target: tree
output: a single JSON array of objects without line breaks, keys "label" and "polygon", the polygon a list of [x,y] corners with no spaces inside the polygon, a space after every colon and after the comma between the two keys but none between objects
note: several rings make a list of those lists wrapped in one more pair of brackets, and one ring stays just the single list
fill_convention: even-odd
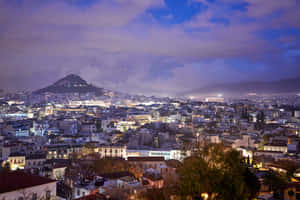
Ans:
[{"label": "tree", "polygon": [[129,165],[127,161],[122,159],[114,158],[104,158],[96,160],[95,160],[92,167],[93,167],[95,173],[100,173],[98,174],[105,173],[110,173],[115,172],[128,171],[129,167]]},{"label": "tree", "polygon": [[139,197],[140,199],[149,200],[166,200],[169,198],[164,194],[163,189],[150,189],[152,190],[148,190],[140,194]]},{"label": "tree", "polygon": [[276,198],[280,197],[280,193],[281,191],[286,185],[288,181],[286,176],[282,174],[272,171],[270,171],[264,175],[263,180],[264,184],[269,186],[271,191],[273,191],[273,196]]},{"label": "tree", "polygon": [[243,162],[239,152],[231,149],[225,150],[224,146],[220,144],[214,144],[212,145],[207,145],[198,151],[197,154],[192,157],[186,158],[183,163],[183,166],[178,169],[180,189],[180,193],[183,198],[203,199],[204,194],[207,194],[207,200],[225,200],[230,199],[234,200],[245,199],[253,199],[257,194],[260,187],[259,182],[255,175],[251,172]]},{"label": "tree", "polygon": [[138,195],[138,199],[149,200],[166,200],[175,199],[176,192],[178,191],[178,188],[174,187],[169,187],[167,186],[161,189],[149,189],[143,192]]},{"label": "tree", "polygon": [[244,180],[249,191],[249,199],[254,199],[257,195],[259,191],[261,186],[260,182],[257,177],[256,177],[254,173],[251,172],[249,168],[246,168],[246,169],[243,174]]},{"label": "tree", "polygon": [[7,163],[6,161],[1,170],[2,171],[6,172],[11,171],[11,163],[7,161]]},{"label": "tree", "polygon": [[291,179],[294,175],[294,174],[300,166],[297,162],[290,160],[285,160],[285,169],[287,170],[286,177],[289,179],[287,180],[291,180]]}]

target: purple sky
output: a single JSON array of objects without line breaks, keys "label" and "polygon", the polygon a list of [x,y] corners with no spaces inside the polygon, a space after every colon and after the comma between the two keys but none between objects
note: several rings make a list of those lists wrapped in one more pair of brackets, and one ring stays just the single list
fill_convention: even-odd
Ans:
[{"label": "purple sky", "polygon": [[115,0],[0,0],[0,88],[14,90],[19,89],[34,90],[45,86],[70,73],[78,74],[89,82],[101,87],[133,93],[139,93],[161,95],[171,95],[216,83],[255,80],[272,80],[300,76],[300,2],[295,0]]}]

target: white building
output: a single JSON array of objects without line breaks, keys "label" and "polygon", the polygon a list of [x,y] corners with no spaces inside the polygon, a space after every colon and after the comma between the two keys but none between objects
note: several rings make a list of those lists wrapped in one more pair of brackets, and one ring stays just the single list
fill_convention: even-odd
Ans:
[{"label": "white building", "polygon": [[245,134],[239,139],[235,140],[233,144],[232,145],[233,148],[243,147],[252,148],[257,148],[257,145],[255,144],[255,140],[252,139],[250,135],[245,135]]},{"label": "white building", "polygon": [[205,100],[205,102],[216,102],[223,103],[224,102],[224,98],[222,97],[206,97]]},{"label": "white building", "polygon": [[165,160],[168,160],[173,159],[182,161],[185,157],[190,155],[190,152],[185,152],[181,150],[171,149],[154,149],[150,150],[134,149],[127,149],[127,158],[130,157],[164,157]]},{"label": "white building", "polygon": [[264,151],[271,151],[280,152],[287,153],[287,145],[275,144],[270,144],[272,143],[264,145]]},{"label": "white building", "polygon": [[127,157],[126,154],[127,147],[125,146],[109,145],[103,145],[96,148],[95,147],[95,152],[99,154],[100,154],[101,157],[112,157],[125,158]]}]

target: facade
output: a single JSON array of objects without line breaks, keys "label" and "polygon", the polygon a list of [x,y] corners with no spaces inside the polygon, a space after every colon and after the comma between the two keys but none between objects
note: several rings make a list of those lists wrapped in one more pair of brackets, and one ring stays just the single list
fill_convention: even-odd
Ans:
[{"label": "facade", "polygon": [[95,133],[97,129],[96,124],[92,123],[82,123],[81,126],[81,130],[80,130],[81,132],[90,133]]},{"label": "facade", "polygon": [[10,164],[10,166],[11,170],[24,169],[25,167],[26,159],[25,155],[16,155],[14,156],[9,156],[7,162],[11,163]]},{"label": "facade", "polygon": [[22,147],[23,148],[21,143],[13,143],[11,144],[4,144],[1,148],[1,159],[3,160],[7,160],[10,155],[13,154],[17,153],[22,151]]},{"label": "facade", "polygon": [[152,149],[148,150],[138,149],[127,149],[127,158],[132,157],[164,157],[165,161],[166,160],[174,159],[182,161],[190,152],[185,152],[181,150],[173,149]]},{"label": "facade", "polygon": [[252,148],[256,148],[256,145],[254,140],[252,139],[251,138],[249,135],[241,135],[243,136],[239,139],[235,140],[233,144],[232,145],[233,148],[241,147]]},{"label": "facade", "polygon": [[272,143],[264,145],[264,151],[273,151],[278,152],[287,153],[287,145],[283,145],[271,144]]},{"label": "facade", "polygon": [[47,159],[68,159],[70,155],[70,154],[74,153],[78,153],[82,151],[82,146],[80,145],[49,145],[44,148],[47,150]]},{"label": "facade", "polygon": [[25,165],[25,169],[36,168],[41,168],[43,167],[46,160],[46,155],[29,155],[31,156],[26,156]]},{"label": "facade", "polygon": [[128,157],[128,160],[129,164],[136,166],[144,170],[151,168],[157,171],[160,171],[161,167],[161,166],[165,166],[165,161],[164,157]]},{"label": "facade", "polygon": [[101,158],[102,157],[110,157],[125,158],[127,157],[126,153],[127,147],[125,146],[106,145],[102,145],[104,146],[100,146],[96,148],[95,147],[95,152],[99,154]]},{"label": "facade", "polygon": [[63,166],[54,166],[52,170],[52,177],[50,178],[57,180],[63,180],[65,176],[65,172],[67,167]]}]

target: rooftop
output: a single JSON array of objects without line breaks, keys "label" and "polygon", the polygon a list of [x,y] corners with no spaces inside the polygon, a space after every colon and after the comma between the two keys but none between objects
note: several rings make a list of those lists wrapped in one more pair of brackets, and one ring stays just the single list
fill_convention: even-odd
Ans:
[{"label": "rooftop", "polygon": [[124,177],[134,177],[134,175],[132,173],[125,171],[121,172],[116,172],[110,173],[100,174],[101,177],[108,179],[118,179]]},{"label": "rooftop", "polygon": [[152,162],[159,161],[165,161],[164,157],[128,157],[128,161],[135,162],[144,162],[148,161]]},{"label": "rooftop", "polygon": [[74,200],[105,200],[106,198],[104,195],[100,194],[93,194],[79,198],[78,198]]},{"label": "rooftop", "polygon": [[42,177],[35,175],[18,171],[14,172],[0,172],[0,194],[3,193],[9,192],[26,188],[45,184],[57,181],[49,179],[48,178]]}]

